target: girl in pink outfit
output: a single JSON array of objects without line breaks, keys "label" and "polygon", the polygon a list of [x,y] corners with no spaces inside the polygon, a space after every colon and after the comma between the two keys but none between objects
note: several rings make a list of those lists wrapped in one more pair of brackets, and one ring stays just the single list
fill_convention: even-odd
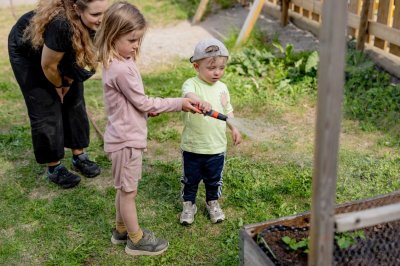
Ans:
[{"label": "girl in pink outfit", "polygon": [[126,2],[116,2],[105,13],[101,27],[96,37],[96,42],[99,52],[99,59],[103,65],[103,82],[105,107],[107,115],[107,124],[104,136],[104,148],[112,161],[112,171],[115,187],[117,191],[115,200],[116,212],[116,226],[113,230],[111,240],[115,244],[126,243],[125,252],[131,255],[159,255],[168,248],[168,241],[155,237],[151,231],[139,227],[135,201],[142,172],[142,154],[147,145],[147,121],[148,114],[157,114],[163,112],[184,111],[201,112],[194,107],[199,102],[186,98],[151,98],[145,95],[142,79],[135,61],[138,55],[140,46],[146,29],[146,22],[143,16],[136,7]]}]

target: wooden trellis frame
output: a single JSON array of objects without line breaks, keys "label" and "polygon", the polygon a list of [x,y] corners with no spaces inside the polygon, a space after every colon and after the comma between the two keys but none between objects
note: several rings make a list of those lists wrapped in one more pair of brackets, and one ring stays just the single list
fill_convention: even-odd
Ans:
[{"label": "wooden trellis frame", "polygon": [[346,39],[345,32],[347,17],[347,1],[325,0],[322,9],[322,15],[324,19],[321,26],[319,56],[320,54],[320,64],[318,70],[318,90],[317,113],[315,147],[314,158],[314,166],[312,184],[311,223],[310,232],[310,251],[308,259],[308,265],[332,265],[333,261],[334,212],[336,196],[337,164],[340,131],[342,98],[343,98]]},{"label": "wooden trellis frame", "polygon": [[202,16],[203,16],[206,9],[207,5],[209,1],[210,0],[201,0],[194,16],[192,20],[192,23],[195,24],[201,21]]},{"label": "wooden trellis frame", "polygon": [[[265,3],[265,0],[255,0],[248,15],[239,35],[239,36],[236,42],[236,46],[243,42],[247,40],[250,34],[253,29],[255,24],[262,9]],[[192,23],[195,24],[200,22],[202,17],[203,16],[208,4],[209,0],[202,0],[199,4],[195,14],[192,20]]]}]

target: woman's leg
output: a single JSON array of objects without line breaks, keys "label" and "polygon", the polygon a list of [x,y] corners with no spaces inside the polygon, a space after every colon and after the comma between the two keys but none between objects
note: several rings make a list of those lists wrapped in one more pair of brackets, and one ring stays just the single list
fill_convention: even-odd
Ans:
[{"label": "woman's leg", "polygon": [[89,143],[89,123],[86,111],[83,93],[83,83],[79,82],[73,82],[67,94],[65,95],[62,110],[64,134],[64,139],[65,147],[71,148],[73,156],[72,162],[74,167],[74,170],[79,172],[83,175],[90,178],[95,177],[101,173],[100,167],[94,162],[89,159],[88,155],[84,153],[84,148],[88,147]]},{"label": "woman's leg", "polygon": [[70,148],[74,150],[81,150],[89,146],[90,139],[89,138],[89,121],[87,116],[84,98],[84,87],[82,82],[73,82],[68,92],[64,98],[64,102],[62,106],[62,112],[64,131],[64,137],[65,147]]}]

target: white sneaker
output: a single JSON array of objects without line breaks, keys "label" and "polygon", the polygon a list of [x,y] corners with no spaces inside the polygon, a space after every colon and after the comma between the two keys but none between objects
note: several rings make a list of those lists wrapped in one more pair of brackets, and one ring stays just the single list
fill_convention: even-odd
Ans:
[{"label": "white sneaker", "polygon": [[195,214],[197,213],[197,208],[196,204],[192,204],[192,202],[190,201],[185,201],[187,202],[183,202],[183,210],[180,216],[180,223],[183,225],[189,225],[193,223]]},{"label": "white sneaker", "polygon": [[210,219],[212,223],[217,223],[222,222],[225,218],[225,216],[217,200],[215,200],[207,202],[206,207],[209,214]]}]

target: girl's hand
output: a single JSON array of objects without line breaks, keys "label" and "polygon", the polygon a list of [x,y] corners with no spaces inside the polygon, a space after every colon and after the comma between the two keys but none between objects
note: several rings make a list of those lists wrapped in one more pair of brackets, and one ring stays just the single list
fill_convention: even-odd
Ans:
[{"label": "girl's hand", "polygon": [[238,129],[237,128],[233,128],[231,129],[232,135],[232,139],[235,146],[240,144],[242,142],[242,138],[240,133]]},{"label": "girl's hand", "polygon": [[198,101],[188,98],[183,98],[182,109],[182,111],[196,113],[203,113],[199,109],[195,107],[198,103]]},{"label": "girl's hand", "polygon": [[155,117],[159,115],[159,113],[153,112],[149,112],[148,115],[150,117]]}]

